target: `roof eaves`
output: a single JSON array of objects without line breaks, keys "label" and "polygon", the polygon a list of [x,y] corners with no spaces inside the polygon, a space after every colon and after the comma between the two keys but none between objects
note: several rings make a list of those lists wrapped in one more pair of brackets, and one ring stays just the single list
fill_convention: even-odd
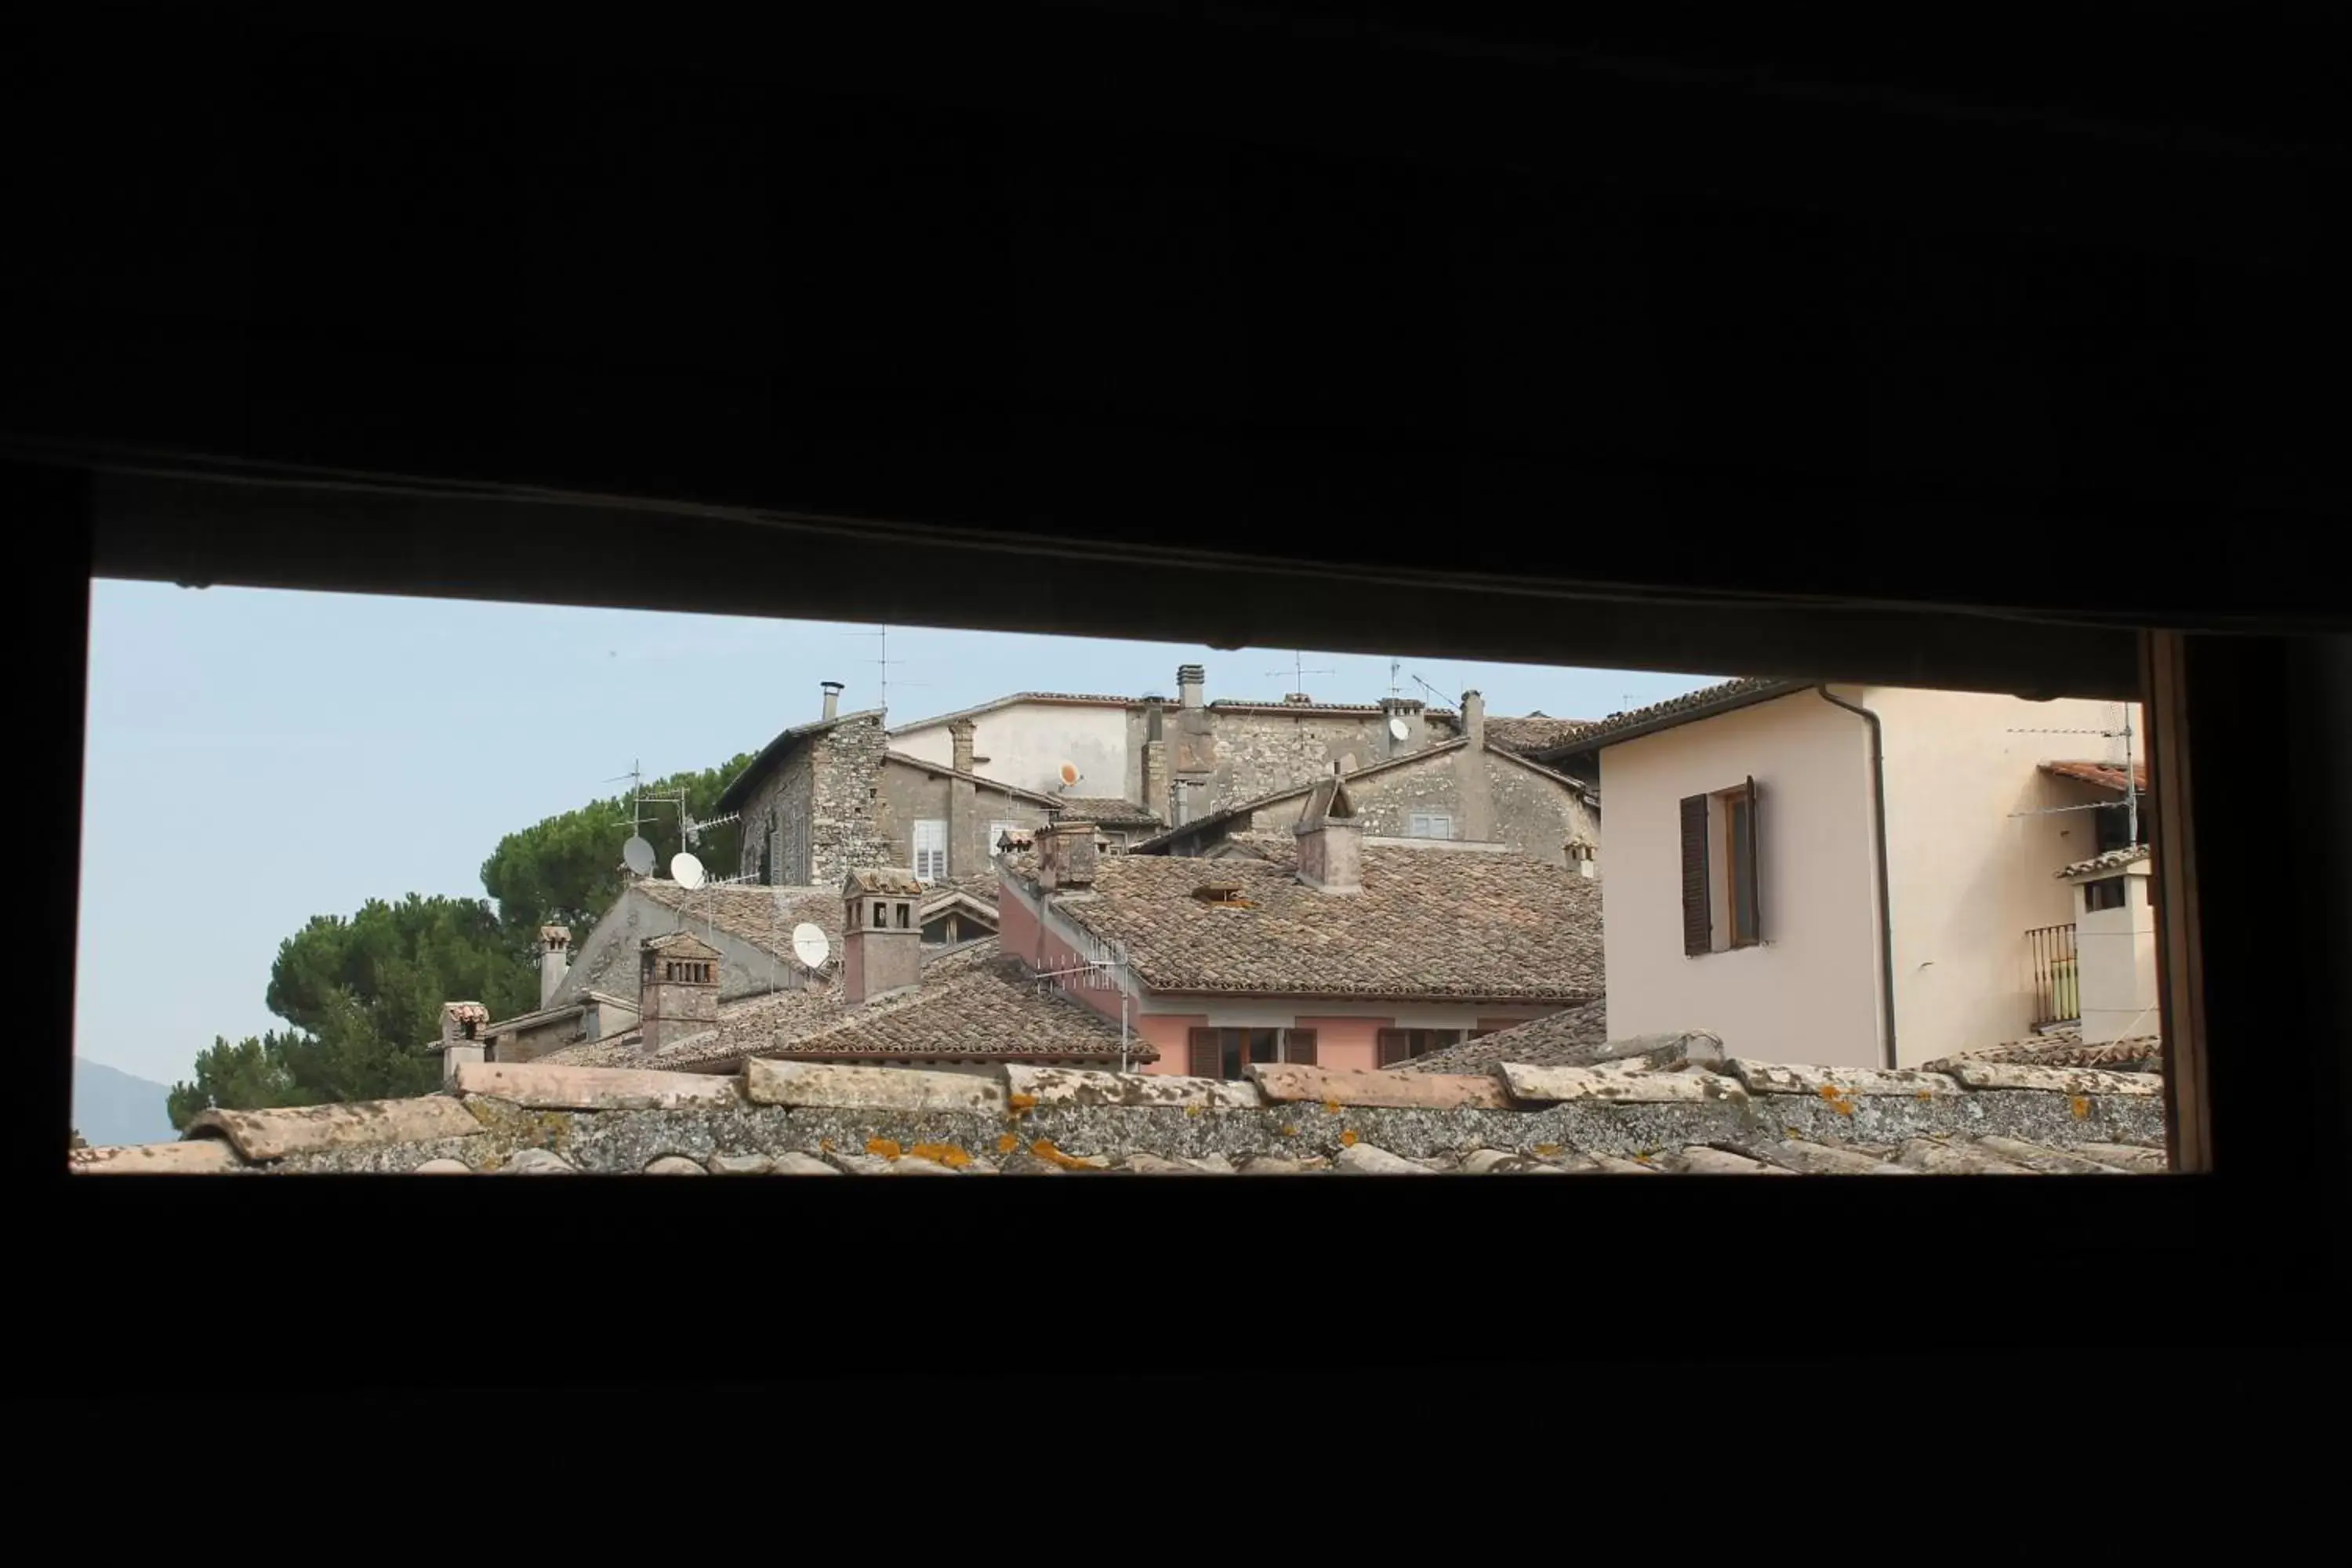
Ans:
[{"label": "roof eaves", "polygon": [[883,718],[886,710],[879,708],[838,714],[830,720],[824,719],[780,731],[722,791],[712,810],[719,815],[738,808],[751,794],[755,781],[764,776],[795,743],[806,738],[856,721]]},{"label": "roof eaves", "polygon": [[[1322,780],[1318,778],[1278,790],[1193,820],[1129,846],[1129,853],[1148,853],[1160,845],[1182,839],[1203,828],[1212,827],[1312,790]],[[1467,737],[1455,737],[1394,758],[1387,759],[1337,776],[1346,783],[1409,765],[1468,746]]]},{"label": "roof eaves", "polygon": [[1618,743],[1801,691],[1816,682],[1780,678],[1739,678],[1599,721],[1554,745],[1530,752],[1531,760],[1553,761]]},{"label": "roof eaves", "polygon": [[1057,798],[1024,789],[982,774],[959,770],[949,764],[936,763],[892,749],[885,752],[885,760],[918,768],[938,775],[970,782],[1006,795],[1046,806],[1058,806]]}]

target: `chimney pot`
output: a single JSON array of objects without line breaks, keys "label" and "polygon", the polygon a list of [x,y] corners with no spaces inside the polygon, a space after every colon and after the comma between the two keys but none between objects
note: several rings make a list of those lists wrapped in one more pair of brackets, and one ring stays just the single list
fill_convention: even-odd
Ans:
[{"label": "chimney pot", "polygon": [[919,985],[922,885],[911,870],[898,868],[865,868],[851,871],[843,885],[844,932],[841,973],[844,1000],[852,1007]]},{"label": "chimney pot", "polygon": [[829,721],[837,717],[839,698],[845,684],[838,681],[827,680],[820,683],[823,693],[823,719]]},{"label": "chimney pot", "polygon": [[1039,885],[1048,889],[1085,888],[1094,883],[1097,867],[1096,824],[1090,820],[1062,817],[1037,832]]},{"label": "chimney pot", "polygon": [[567,976],[569,962],[568,950],[572,936],[568,928],[559,925],[546,925],[540,930],[540,1007],[544,1008],[551,1005],[555,995]]},{"label": "chimney pot", "polygon": [[1361,829],[1343,781],[1333,775],[1318,782],[1297,827],[1297,880],[1319,892],[1336,896],[1360,892]]},{"label": "chimney pot", "polygon": [[639,1021],[643,1051],[652,1053],[679,1040],[717,1027],[721,953],[683,930],[644,941],[640,945]]},{"label": "chimney pot", "polygon": [[966,773],[974,771],[976,722],[969,718],[954,720],[949,725],[952,752],[951,763],[956,770]]},{"label": "chimney pot", "polygon": [[1464,735],[1469,740],[1472,751],[1485,749],[1486,710],[1483,695],[1474,689],[1464,692],[1461,700],[1461,714]]},{"label": "chimney pot", "polygon": [[1177,676],[1181,707],[1186,710],[1197,710],[1202,707],[1205,680],[1204,667],[1198,664],[1186,664],[1180,667]]}]

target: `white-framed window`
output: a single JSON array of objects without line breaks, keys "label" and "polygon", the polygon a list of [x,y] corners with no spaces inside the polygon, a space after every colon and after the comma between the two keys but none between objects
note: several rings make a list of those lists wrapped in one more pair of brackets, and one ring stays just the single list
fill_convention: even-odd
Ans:
[{"label": "white-framed window", "polygon": [[1452,839],[1454,836],[1454,819],[1452,814],[1446,813],[1415,811],[1409,814],[1408,836],[1415,838]]},{"label": "white-framed window", "polygon": [[943,819],[918,819],[913,826],[913,868],[918,879],[926,882],[937,882],[948,875],[948,823]]}]

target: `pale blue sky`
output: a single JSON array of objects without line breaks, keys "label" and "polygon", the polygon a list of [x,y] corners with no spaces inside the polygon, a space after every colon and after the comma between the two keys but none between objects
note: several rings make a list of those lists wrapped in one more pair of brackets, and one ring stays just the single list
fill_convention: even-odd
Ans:
[{"label": "pale blue sky", "polygon": [[[173,1082],[209,1042],[279,1026],[262,1001],[277,945],[315,913],[350,913],[369,898],[421,893],[482,897],[478,868],[504,834],[625,787],[612,781],[639,758],[648,776],[711,766],[819,713],[821,679],[845,680],[846,710],[877,703],[877,639],[848,625],[383,597],[99,582],[92,586],[76,1035],[77,1052],[147,1079]],[[892,627],[891,716],[906,721],[1027,689],[1172,696],[1179,663],[1204,664],[1210,698],[1276,698],[1290,689],[1291,649],[1224,652],[1184,645]],[[1406,658],[1404,669],[1452,697],[1475,685],[1495,713],[1588,717],[1665,698],[1715,678]],[[1309,653],[1304,689],[1320,700],[1371,701],[1390,689],[1385,658]]]}]

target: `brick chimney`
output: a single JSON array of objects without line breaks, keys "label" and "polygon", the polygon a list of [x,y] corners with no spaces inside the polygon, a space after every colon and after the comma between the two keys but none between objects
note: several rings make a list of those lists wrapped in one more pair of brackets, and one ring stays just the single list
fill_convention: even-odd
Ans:
[{"label": "brick chimney", "polygon": [[643,1050],[648,1053],[717,1026],[720,952],[682,930],[641,942],[639,1021]]},{"label": "brick chimney", "polygon": [[951,765],[959,771],[968,773],[974,769],[976,724],[971,718],[961,718],[950,721],[948,727],[951,742]]},{"label": "brick chimney", "polygon": [[1097,825],[1090,820],[1064,817],[1037,831],[1038,882],[1046,890],[1081,889],[1092,885],[1096,876],[1097,852],[1096,841]]},{"label": "brick chimney", "polygon": [[830,721],[838,716],[838,705],[840,695],[844,689],[844,683],[833,680],[821,681],[823,695],[822,720]]},{"label": "brick chimney", "polygon": [[844,882],[844,934],[841,975],[844,1000],[853,1007],[910,989],[919,984],[921,962],[919,907],[924,889],[911,870],[897,868],[866,868],[851,871]]},{"label": "brick chimney", "polygon": [[1322,893],[1338,896],[1360,892],[1361,829],[1342,781],[1336,776],[1320,780],[1310,794],[1306,810],[1296,828],[1298,881]]},{"label": "brick chimney", "polygon": [[559,925],[541,926],[539,933],[540,953],[540,1007],[549,1007],[568,973],[569,958],[568,953],[572,934],[568,928]]},{"label": "brick chimney", "polygon": [[1181,707],[1187,710],[1197,710],[1202,708],[1205,681],[1204,667],[1197,664],[1180,665],[1177,676]]},{"label": "brick chimney", "polygon": [[487,1026],[490,1019],[487,1008],[478,1001],[452,1001],[444,1003],[441,1011],[440,1036],[436,1048],[443,1058],[444,1083],[453,1082],[461,1065],[484,1062],[488,1055]]}]

